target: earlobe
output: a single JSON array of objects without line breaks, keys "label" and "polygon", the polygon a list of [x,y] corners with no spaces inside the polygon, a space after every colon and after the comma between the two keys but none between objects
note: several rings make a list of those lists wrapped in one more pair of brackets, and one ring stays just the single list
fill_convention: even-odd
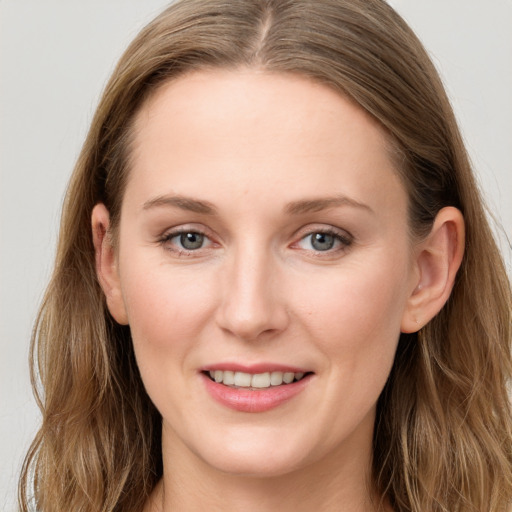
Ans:
[{"label": "earlobe", "polygon": [[91,220],[93,241],[95,250],[95,259],[97,276],[106,298],[108,308],[111,314],[117,322],[123,325],[127,325],[128,321],[123,297],[122,295],[116,255],[109,232],[110,222],[110,217],[106,206],[100,203],[94,207]]},{"label": "earlobe", "polygon": [[452,290],[457,272],[461,264],[464,252],[464,222],[462,214],[456,207],[445,207],[438,212],[429,235],[418,245],[415,260],[417,271],[418,279],[408,301],[402,320],[401,330],[405,333],[416,332],[433,318],[442,308],[448,299]]}]

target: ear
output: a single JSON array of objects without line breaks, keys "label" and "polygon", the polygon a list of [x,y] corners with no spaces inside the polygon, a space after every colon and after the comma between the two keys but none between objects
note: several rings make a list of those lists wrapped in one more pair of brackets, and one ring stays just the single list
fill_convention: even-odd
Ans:
[{"label": "ear", "polygon": [[96,270],[99,282],[106,297],[107,305],[111,314],[117,322],[124,325],[128,325],[128,320],[120,283],[116,253],[112,243],[111,236],[109,231],[110,223],[110,217],[106,206],[100,203],[95,206],[92,213],[92,233],[95,250],[95,254]]},{"label": "ear", "polygon": [[453,287],[457,271],[460,266],[464,252],[464,222],[462,214],[456,207],[445,207],[438,212],[428,237],[419,243],[415,251],[415,264],[417,269],[415,286],[408,300],[402,320],[401,329],[404,333],[416,332],[429,322],[442,308],[448,299]]}]

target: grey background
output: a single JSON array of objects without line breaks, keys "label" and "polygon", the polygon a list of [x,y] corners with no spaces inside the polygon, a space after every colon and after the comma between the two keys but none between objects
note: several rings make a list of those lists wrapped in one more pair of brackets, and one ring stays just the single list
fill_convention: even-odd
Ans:
[{"label": "grey background", "polygon": [[[14,511],[17,479],[23,456],[36,429],[38,414],[30,389],[27,359],[31,328],[44,287],[50,275],[62,200],[66,184],[100,93],[120,54],[139,29],[168,3],[163,0],[0,0],[0,511]],[[393,0],[392,4],[409,22],[426,45],[442,75],[453,103],[480,182],[496,219],[503,227],[498,236],[511,275],[511,253],[505,239],[512,236],[512,0]]]}]

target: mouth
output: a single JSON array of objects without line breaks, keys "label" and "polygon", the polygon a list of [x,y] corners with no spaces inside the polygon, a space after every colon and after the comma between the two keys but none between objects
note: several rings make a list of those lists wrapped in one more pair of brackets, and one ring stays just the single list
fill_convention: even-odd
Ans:
[{"label": "mouth", "polygon": [[206,391],[220,405],[239,412],[258,413],[265,412],[279,407],[301,395],[312,386],[314,373],[303,368],[286,366],[272,363],[262,363],[245,366],[235,363],[219,363],[214,366],[203,367],[200,372]]},{"label": "mouth", "polygon": [[212,381],[232,388],[239,388],[257,390],[266,389],[279,386],[288,385],[301,381],[306,377],[312,374],[312,372],[289,372],[277,371],[257,373],[249,373],[240,371],[222,370],[211,370],[201,372]]}]

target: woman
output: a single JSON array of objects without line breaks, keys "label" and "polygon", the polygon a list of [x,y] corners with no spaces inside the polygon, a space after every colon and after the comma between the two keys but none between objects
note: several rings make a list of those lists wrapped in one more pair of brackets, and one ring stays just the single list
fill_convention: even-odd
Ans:
[{"label": "woman", "polygon": [[38,319],[34,349],[45,394],[41,399],[43,425],[28,456],[21,484],[21,508],[28,511],[29,475],[34,470],[34,497],[37,510],[304,510],[313,506],[321,510],[506,511],[512,500],[512,423],[507,387],[510,377],[510,287],[489,228],[454,117],[436,72],[415,36],[388,5],[380,1],[246,1],[234,3],[186,0],[172,6],[141,32],[121,59],[99,105],[70,186],[64,210],[56,267]]}]

